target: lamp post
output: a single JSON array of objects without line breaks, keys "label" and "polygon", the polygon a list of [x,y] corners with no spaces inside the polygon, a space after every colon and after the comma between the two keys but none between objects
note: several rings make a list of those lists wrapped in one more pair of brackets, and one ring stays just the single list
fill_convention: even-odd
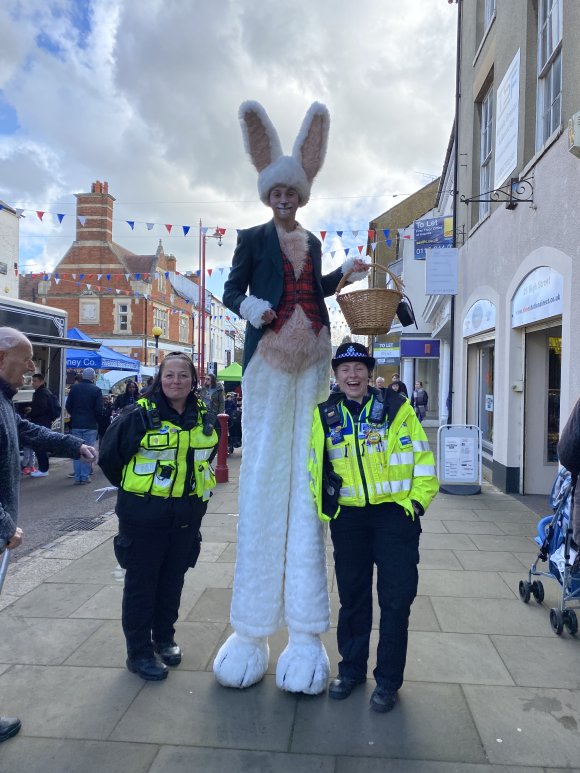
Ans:
[{"label": "lamp post", "polygon": [[158,366],[159,339],[163,332],[162,328],[158,326],[154,326],[151,332],[155,339],[155,371],[157,374]]},{"label": "lamp post", "polygon": [[206,255],[206,242],[207,238],[214,238],[218,240],[218,246],[222,246],[222,237],[225,230],[216,227],[214,233],[208,234],[206,229],[202,228],[202,222],[200,219],[199,230],[199,309],[198,332],[198,355],[197,368],[200,375],[205,372],[205,300],[206,288],[205,277]]}]

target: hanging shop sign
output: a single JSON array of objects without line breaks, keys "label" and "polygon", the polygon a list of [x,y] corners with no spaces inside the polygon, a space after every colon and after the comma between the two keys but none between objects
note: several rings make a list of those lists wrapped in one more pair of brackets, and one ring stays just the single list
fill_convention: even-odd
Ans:
[{"label": "hanging shop sign", "polygon": [[463,337],[467,337],[478,334],[485,331],[495,329],[496,323],[496,308],[494,304],[486,299],[479,299],[470,307],[465,316],[463,322]]},{"label": "hanging shop sign", "polygon": [[563,292],[564,280],[561,274],[549,267],[543,266],[534,270],[523,280],[513,297],[511,312],[512,328],[518,327],[561,315],[563,311]]},{"label": "hanging shop sign", "polygon": [[520,51],[519,48],[498,88],[496,99],[496,120],[495,143],[494,187],[499,188],[517,166],[520,75]]}]

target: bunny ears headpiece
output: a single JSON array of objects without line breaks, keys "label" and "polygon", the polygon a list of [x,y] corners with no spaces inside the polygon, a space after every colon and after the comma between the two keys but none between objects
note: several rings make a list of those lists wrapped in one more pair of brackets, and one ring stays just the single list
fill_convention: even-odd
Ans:
[{"label": "bunny ears headpiece", "polygon": [[291,156],[283,155],[279,138],[277,132],[263,107],[257,101],[246,101],[240,106],[239,115],[245,147],[258,173],[258,190],[261,201],[267,206],[270,191],[277,185],[285,185],[296,189],[300,198],[300,206],[304,206],[309,200],[312,182],[322,166],[326,153],[330,119],[327,107],[317,102],[312,104],[305,117],[295,142]]}]

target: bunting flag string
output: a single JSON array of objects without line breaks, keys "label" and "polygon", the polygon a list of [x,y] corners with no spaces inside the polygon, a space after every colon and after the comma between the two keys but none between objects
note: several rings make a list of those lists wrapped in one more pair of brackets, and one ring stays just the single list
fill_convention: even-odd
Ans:
[{"label": "bunting flag string", "polygon": [[[120,220],[114,217],[112,222],[121,222],[128,226],[134,233],[137,226],[144,225],[147,231],[151,231],[156,227],[163,227],[169,236],[178,234],[173,230],[179,228],[184,238],[191,234],[192,225],[177,225],[173,223],[160,223],[130,219]],[[39,222],[46,223],[45,215],[52,215],[61,226],[65,219],[74,216],[63,213],[32,209],[10,207],[16,214],[18,218],[24,217],[26,212],[34,212]],[[332,234],[341,241],[347,231],[343,228],[335,230],[331,229],[319,230],[322,243]],[[367,242],[375,239],[376,230],[372,229],[362,231],[358,228],[347,232],[356,240],[361,233],[367,237]],[[238,228],[215,227],[215,232],[223,237],[231,230],[238,236],[242,229]],[[87,220],[87,216],[75,215],[75,219],[80,223],[81,227],[85,227]],[[201,234],[206,236],[210,229],[206,226],[200,226]],[[390,229],[384,229],[385,241],[389,239]],[[0,204],[0,210],[4,208],[4,204]]]},{"label": "bunting flag string", "polygon": [[[359,244],[356,247],[359,255],[364,259],[363,250],[368,246],[372,252],[366,256],[373,258],[378,244],[384,244],[388,247],[391,247],[393,240],[389,240],[373,241],[371,243]],[[337,256],[347,258],[349,254],[354,248],[350,247],[345,247],[341,249],[333,249],[322,253],[323,257],[327,256],[334,260]],[[136,273],[132,274],[127,272],[114,274],[109,273],[105,275],[107,281],[114,277],[118,277],[123,276],[127,282],[132,278],[138,280],[144,278],[149,278],[149,274]],[[25,275],[39,277],[43,275],[54,276],[54,272],[48,271],[46,269],[31,271],[26,269],[26,266],[23,264],[19,266],[19,275]],[[206,268],[207,277],[211,277],[214,272],[219,271],[222,276],[226,270],[231,270],[231,263],[222,265]],[[199,268],[189,274],[199,278],[200,274]],[[161,272],[168,279],[171,272]],[[153,272],[153,278],[158,278],[159,272]],[[181,272],[175,272],[176,274],[186,276]],[[406,236],[403,238],[412,238]]]}]

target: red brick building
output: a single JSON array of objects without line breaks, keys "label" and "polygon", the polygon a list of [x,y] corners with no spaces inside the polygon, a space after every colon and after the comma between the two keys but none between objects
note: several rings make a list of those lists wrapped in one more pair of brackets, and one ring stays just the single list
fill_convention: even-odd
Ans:
[{"label": "red brick building", "polygon": [[112,238],[114,197],[108,192],[108,183],[97,181],[92,184],[90,193],[77,194],[76,239],[51,274],[20,277],[20,297],[64,309],[68,312],[69,326],[80,328],[83,332],[148,365],[155,363],[155,345],[152,330],[155,325],[164,331],[159,340],[159,360],[165,351],[182,350],[190,354],[198,348],[191,343],[197,339],[197,329],[199,289],[196,277],[185,277],[176,273],[176,257],[165,254],[160,240],[155,253],[150,255],[138,255],[115,243]]}]

